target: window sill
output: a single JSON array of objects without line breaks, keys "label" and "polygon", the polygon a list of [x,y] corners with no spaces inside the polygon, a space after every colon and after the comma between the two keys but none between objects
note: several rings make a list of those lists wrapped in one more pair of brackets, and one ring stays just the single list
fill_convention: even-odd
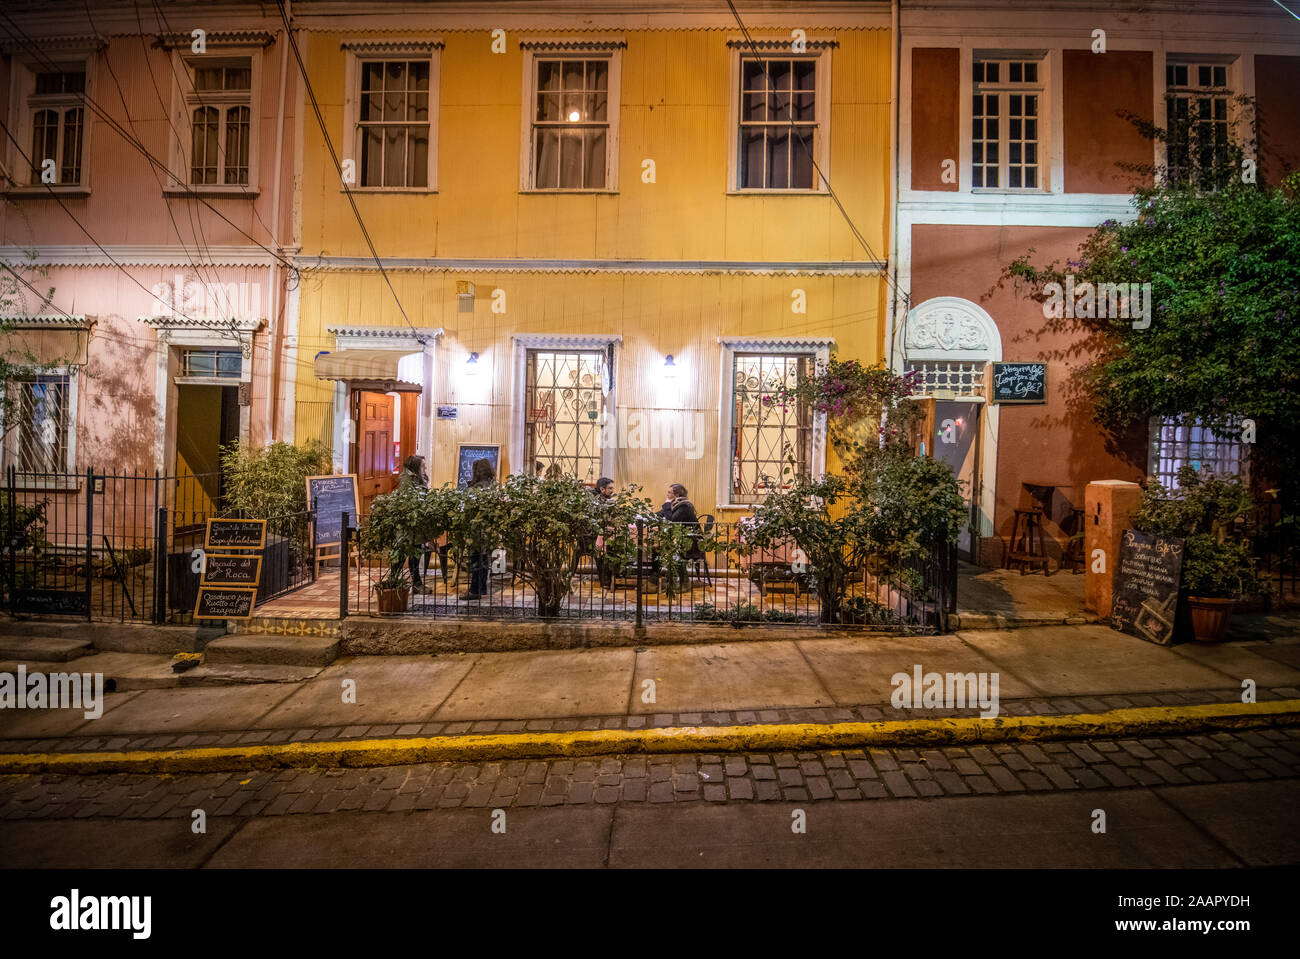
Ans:
[{"label": "window sill", "polygon": [[8,196],[16,199],[50,197],[52,193],[60,197],[81,198],[90,197],[90,187],[82,186],[56,185],[52,184],[48,187],[27,185],[10,187],[3,192]]},{"label": "window sill", "polygon": [[163,196],[183,197],[197,195],[208,197],[222,197],[248,199],[256,199],[259,195],[259,191],[251,187],[227,186],[189,186],[184,188],[169,186],[162,189]]},{"label": "window sill", "polygon": [[720,511],[752,511],[757,504],[719,504],[716,508]]},{"label": "window sill", "polygon": [[1039,188],[971,188],[970,193],[974,195],[995,195],[1018,196],[1047,196],[1052,195],[1050,190]]},{"label": "window sill", "polygon": [[618,195],[619,191],[615,189],[605,189],[578,190],[544,189],[523,189],[519,190],[519,195],[546,196],[585,195]]},{"label": "window sill", "polygon": [[729,196],[757,196],[762,197],[785,196],[792,196],[797,197],[801,196],[824,197],[829,196],[829,191],[822,189],[768,189],[764,190],[752,189],[728,189],[725,194]]},{"label": "window sill", "polygon": [[15,477],[15,483],[14,490],[19,491],[29,491],[64,492],[75,493],[80,491],[82,476],[58,476],[46,478],[32,478],[30,474],[18,472]]},{"label": "window sill", "polygon": [[353,187],[347,190],[340,188],[339,193],[344,194],[350,193],[356,195],[380,195],[387,194],[410,195],[436,195],[439,191],[435,188],[410,188],[388,187]]}]

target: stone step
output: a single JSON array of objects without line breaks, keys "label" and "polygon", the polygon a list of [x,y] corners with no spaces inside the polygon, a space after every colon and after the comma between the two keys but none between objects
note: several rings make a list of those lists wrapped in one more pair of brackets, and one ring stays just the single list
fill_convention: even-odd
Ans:
[{"label": "stone step", "polygon": [[340,639],[336,636],[237,634],[223,637],[209,642],[204,650],[205,664],[232,663],[323,667],[334,661],[338,654]]},{"label": "stone step", "polygon": [[217,662],[200,665],[178,675],[181,686],[220,686],[269,683],[294,683],[306,681],[316,676],[321,670],[322,666],[311,666],[234,662]]},{"label": "stone step", "polygon": [[209,640],[225,634],[225,627],[197,626],[164,626],[141,623],[116,623],[94,622],[67,623],[41,619],[19,619],[5,617],[0,619],[0,634],[30,638],[37,637],[86,640],[98,649],[112,652],[169,654],[201,651]]},{"label": "stone step", "polygon": [[0,635],[0,659],[10,659],[18,661],[53,662],[67,662],[93,652],[94,648],[88,639],[70,637],[22,636]]}]

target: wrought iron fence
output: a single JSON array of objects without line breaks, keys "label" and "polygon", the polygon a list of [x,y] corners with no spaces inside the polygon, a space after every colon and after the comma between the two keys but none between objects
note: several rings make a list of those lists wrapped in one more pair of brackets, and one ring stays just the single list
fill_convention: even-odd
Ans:
[{"label": "wrought iron fence", "polygon": [[819,585],[817,571],[793,544],[777,550],[746,548],[743,524],[718,524],[693,539],[694,546],[677,556],[660,555],[649,534],[652,528],[638,523],[636,557],[616,567],[598,547],[574,544],[559,574],[562,596],[553,610],[541,614],[536,576],[501,549],[459,558],[445,545],[434,544],[406,568],[410,583],[405,590],[381,589],[384,580],[400,569],[388,557],[364,554],[357,545],[355,522],[345,526],[349,561],[339,567],[339,616],[352,614],[452,618],[541,619],[556,621],[603,621],[724,623],[740,627],[765,624],[846,625],[879,630],[933,632],[946,630],[948,615],[956,609],[956,550],[951,548],[901,564],[889,565],[883,556],[865,553],[846,562],[844,587],[832,597]]},{"label": "wrought iron fence", "polygon": [[[200,576],[198,565],[208,518],[243,514],[226,509],[219,495],[219,474],[185,474],[174,476],[87,471],[83,474],[19,471],[11,467],[5,476],[0,513],[4,534],[0,558],[0,582],[6,607],[13,613],[83,616],[88,619],[165,623],[190,623]],[[264,603],[311,581],[310,511],[268,519],[258,603]]]},{"label": "wrought iron fence", "polygon": [[1269,601],[1285,606],[1300,603],[1300,537],[1297,533],[1300,516],[1287,514],[1281,503],[1274,501],[1261,501],[1256,503],[1245,524],[1244,532],[1259,569],[1269,587]]}]

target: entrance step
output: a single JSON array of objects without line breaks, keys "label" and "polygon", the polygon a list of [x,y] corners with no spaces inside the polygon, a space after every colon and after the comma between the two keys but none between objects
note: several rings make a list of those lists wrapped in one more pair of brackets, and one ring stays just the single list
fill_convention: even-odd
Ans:
[{"label": "entrance step", "polygon": [[88,642],[97,649],[111,652],[169,654],[202,651],[209,640],[225,634],[225,627],[197,626],[165,626],[140,623],[74,622],[61,622],[38,619],[5,618],[0,618],[0,634],[12,637],[32,638],[71,639]]},{"label": "entrance step", "polygon": [[201,665],[178,675],[181,686],[220,686],[271,683],[291,683],[304,682],[315,677],[321,670],[321,666],[310,666],[233,662],[214,662]]},{"label": "entrance step", "polygon": [[204,650],[204,664],[250,664],[322,667],[331,664],[338,655],[340,639],[336,636],[241,633],[222,637],[207,644]]},{"label": "entrance step", "polygon": [[49,662],[66,662],[93,652],[93,646],[89,640],[82,638],[38,636],[0,636],[0,659],[20,661]]}]

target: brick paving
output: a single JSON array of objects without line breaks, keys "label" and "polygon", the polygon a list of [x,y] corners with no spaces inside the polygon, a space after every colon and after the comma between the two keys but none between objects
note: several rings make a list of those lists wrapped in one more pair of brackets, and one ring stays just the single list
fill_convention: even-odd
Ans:
[{"label": "brick paving", "polygon": [[891,798],[924,801],[930,798],[1300,778],[1300,728],[1280,728],[1182,737],[915,749],[873,749],[783,753],[662,755],[471,763],[441,763],[359,769],[300,769],[172,775],[116,774],[83,776],[48,774],[0,776],[0,820],[92,818],[135,819],[188,818],[196,807],[217,818],[411,810],[662,803],[839,802]]},{"label": "brick paving", "polygon": [[[451,722],[338,726],[224,731],[163,735],[152,733],[106,737],[81,734],[66,737],[35,739],[0,739],[0,753],[121,751],[216,746],[274,744],[287,742],[470,735],[496,731],[546,732],[613,729],[624,730],[692,726],[766,725],[931,719],[979,716],[979,709],[896,709],[886,704],[867,705],[671,713],[634,716],[595,716],[505,721]],[[1083,703],[1077,698],[1062,697],[1001,701],[999,716],[1065,715],[1153,705],[1152,696],[1141,694],[1093,696]],[[1241,689],[1231,688],[1163,694],[1167,705],[1241,703]],[[1287,686],[1258,690],[1257,698],[1260,702],[1300,698],[1300,689]]]}]

